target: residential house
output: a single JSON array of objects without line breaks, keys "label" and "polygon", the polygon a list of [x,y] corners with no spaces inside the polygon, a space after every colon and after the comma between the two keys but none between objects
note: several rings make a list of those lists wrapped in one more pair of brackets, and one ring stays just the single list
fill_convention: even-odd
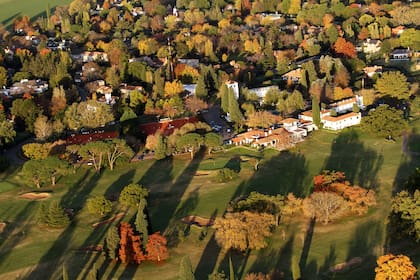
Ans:
[{"label": "residential house", "polygon": [[301,78],[301,74],[302,70],[303,69],[299,68],[290,71],[282,75],[282,79],[285,81],[291,82],[292,83],[297,83],[299,82]]},{"label": "residential house", "polygon": [[173,120],[168,118],[169,119],[162,119],[158,122],[157,122],[142,124],[139,127],[140,130],[145,136],[152,135],[156,134],[158,132],[162,135],[167,136],[171,135],[175,130],[180,128],[184,125],[188,123],[195,123],[199,120],[195,117],[187,117],[185,118],[177,119]]},{"label": "residential house", "polygon": [[409,60],[411,53],[409,49],[396,49],[391,52],[391,59],[394,60]]},{"label": "residential house", "polygon": [[[305,111],[301,113],[300,113],[298,117],[299,117],[300,123],[312,123],[313,121],[312,114],[312,110],[307,110],[309,111]],[[320,115],[321,121],[324,117],[329,116],[330,116],[331,111],[329,110],[325,110],[325,109],[320,111]]]},{"label": "residential house", "polygon": [[139,92],[144,92],[144,88],[142,86],[130,85],[125,84],[121,84],[120,88],[119,89],[121,93],[121,97],[124,98],[129,99],[132,92],[136,91]]},{"label": "residential house", "polygon": [[340,130],[345,128],[348,127],[360,124],[361,120],[361,112],[357,113],[351,112],[346,114],[335,117],[329,116],[327,116],[322,119],[323,127],[327,129],[334,130]]},{"label": "residential house", "polygon": [[294,142],[298,142],[303,141],[304,137],[306,137],[308,132],[307,130],[300,127],[300,124],[299,119],[292,118],[288,118],[281,121],[282,125],[283,123],[283,128],[288,131],[292,135]]},{"label": "residential house", "polygon": [[381,75],[383,70],[382,66],[379,66],[376,65],[372,66],[368,66],[363,69],[363,70],[368,77],[371,78],[376,74],[377,74]]},{"label": "residential house", "polygon": [[250,130],[244,133],[239,134],[230,140],[229,143],[237,146],[242,145],[250,145],[253,147],[273,147],[281,150],[286,149],[292,147],[295,143],[292,134],[282,127],[277,129],[270,129],[266,131],[260,129]]},{"label": "residential house", "polygon": [[178,58],[178,63],[188,65],[194,68],[199,68],[199,59],[190,59],[180,58],[179,60]]},{"label": "residential house", "polygon": [[74,54],[70,56],[75,60],[78,60],[83,62],[84,63],[96,61],[94,62],[108,62],[108,57],[107,53],[103,52],[98,52],[96,51],[92,52],[86,51],[80,54]]},{"label": "residential house", "polygon": [[335,110],[337,114],[341,114],[347,112],[352,111],[353,107],[353,104],[357,104],[359,108],[363,109],[364,108],[363,101],[363,96],[355,95],[354,97],[341,100],[333,103],[329,105],[330,108]]},{"label": "residential house", "polygon": [[373,54],[379,52],[381,48],[381,41],[377,39],[373,39],[367,38],[363,43],[362,49],[364,53],[369,54]]},{"label": "residential house", "polygon": [[405,28],[406,27],[399,25],[401,26],[398,26],[394,28],[391,29],[391,33],[393,37],[400,37],[403,32],[404,32]]},{"label": "residential house", "polygon": [[194,84],[183,84],[183,89],[186,93],[187,91],[187,95],[195,95],[196,87],[198,85]]}]

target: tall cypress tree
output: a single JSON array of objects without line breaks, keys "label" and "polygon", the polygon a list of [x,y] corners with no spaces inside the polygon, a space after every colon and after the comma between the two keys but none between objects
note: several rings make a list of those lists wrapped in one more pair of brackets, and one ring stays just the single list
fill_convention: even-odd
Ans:
[{"label": "tall cypress tree", "polygon": [[312,98],[312,113],[313,123],[319,128],[321,124],[320,109],[319,103],[316,97],[314,95]]},{"label": "tall cypress tree", "polygon": [[106,251],[110,259],[114,260],[117,259],[120,240],[119,232],[117,227],[113,226],[108,231],[105,240]]},{"label": "tall cypress tree", "polygon": [[195,280],[195,277],[193,271],[191,262],[189,257],[188,256],[184,256],[181,260],[179,272],[179,280]]},{"label": "tall cypress tree", "polygon": [[142,243],[144,247],[145,247],[148,242],[149,235],[148,232],[148,224],[147,217],[145,213],[147,203],[146,199],[142,199],[139,203],[137,212],[135,222],[136,229],[142,238]]},{"label": "tall cypress tree", "polygon": [[208,93],[205,82],[203,74],[202,76],[201,74],[198,78],[195,91],[196,96],[203,100],[207,97]]},{"label": "tall cypress tree", "polygon": [[221,89],[220,89],[221,107],[222,109],[225,113],[229,113],[229,96],[228,89],[226,85],[222,85]]},{"label": "tall cypress tree", "polygon": [[235,97],[234,93],[232,89],[229,89],[227,95],[228,93],[229,111],[230,117],[233,122],[238,123],[242,121],[243,119],[243,115],[239,107],[239,105]]}]

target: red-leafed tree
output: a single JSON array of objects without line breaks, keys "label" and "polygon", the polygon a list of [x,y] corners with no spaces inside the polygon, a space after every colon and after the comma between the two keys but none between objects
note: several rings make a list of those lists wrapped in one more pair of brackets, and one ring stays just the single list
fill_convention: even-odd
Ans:
[{"label": "red-leafed tree", "polygon": [[134,234],[133,229],[129,223],[123,222],[120,225],[120,239],[119,258],[122,263],[126,264],[131,263],[140,264],[146,258],[141,248],[141,244],[140,237]]},{"label": "red-leafed tree", "polygon": [[315,192],[322,191],[331,191],[330,188],[333,183],[344,183],[345,181],[345,176],[344,172],[325,170],[320,175],[316,175],[313,180],[314,182]]},{"label": "red-leafed tree", "polygon": [[149,236],[148,242],[146,246],[147,259],[151,261],[160,262],[166,260],[169,256],[167,248],[167,241],[165,237],[160,234],[160,232],[157,232]]},{"label": "red-leafed tree", "polygon": [[333,47],[334,51],[338,54],[341,54],[346,56],[350,58],[355,58],[357,55],[356,49],[354,45],[350,42],[345,40],[345,39],[341,37],[339,38],[338,38]]}]

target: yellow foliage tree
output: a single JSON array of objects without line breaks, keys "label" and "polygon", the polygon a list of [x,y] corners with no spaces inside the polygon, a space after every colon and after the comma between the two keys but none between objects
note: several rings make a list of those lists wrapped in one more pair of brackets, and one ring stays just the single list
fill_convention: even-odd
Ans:
[{"label": "yellow foliage tree", "polygon": [[171,97],[180,94],[182,91],[183,93],[183,87],[182,83],[178,80],[174,80],[173,82],[168,82],[170,81],[165,82],[164,90],[165,96],[166,97]]},{"label": "yellow foliage tree", "polygon": [[333,98],[335,100],[339,100],[354,96],[353,95],[353,92],[351,88],[347,87],[343,89],[344,88],[339,87],[335,87],[334,89]]},{"label": "yellow foliage tree", "polygon": [[376,277],[375,275],[375,280],[412,280],[416,279],[416,270],[415,266],[411,262],[410,258],[404,255],[398,255],[396,256],[392,254],[388,254],[379,257],[377,261],[377,266],[375,269]]}]

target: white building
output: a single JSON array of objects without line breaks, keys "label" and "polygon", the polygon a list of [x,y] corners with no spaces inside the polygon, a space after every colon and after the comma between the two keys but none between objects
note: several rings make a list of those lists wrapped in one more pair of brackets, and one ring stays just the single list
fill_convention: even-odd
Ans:
[{"label": "white building", "polygon": [[228,88],[228,89],[232,89],[233,92],[236,99],[240,98],[239,97],[239,86],[238,82],[229,80],[225,82],[225,83]]},{"label": "white building", "polygon": [[364,109],[363,98],[363,96],[355,95],[354,97],[345,99],[340,101],[338,101],[329,105],[330,108],[335,110],[338,113],[336,114],[341,114],[347,112],[352,111],[353,107],[353,104],[357,104],[357,105],[360,109]]},{"label": "white building", "polygon": [[255,94],[260,99],[260,103],[263,103],[264,98],[267,93],[271,90],[279,90],[279,87],[277,86],[267,86],[265,87],[261,87],[257,88],[249,89],[249,91]]},{"label": "white building", "polygon": [[363,42],[363,46],[362,48],[364,53],[369,54],[373,54],[379,52],[381,48],[381,41],[376,39],[372,39],[368,38]]},{"label": "white building", "polygon": [[345,128],[348,127],[360,124],[361,120],[361,113],[356,113],[353,112],[335,117],[329,116],[323,117],[322,121],[324,128],[332,130],[340,130]]}]

